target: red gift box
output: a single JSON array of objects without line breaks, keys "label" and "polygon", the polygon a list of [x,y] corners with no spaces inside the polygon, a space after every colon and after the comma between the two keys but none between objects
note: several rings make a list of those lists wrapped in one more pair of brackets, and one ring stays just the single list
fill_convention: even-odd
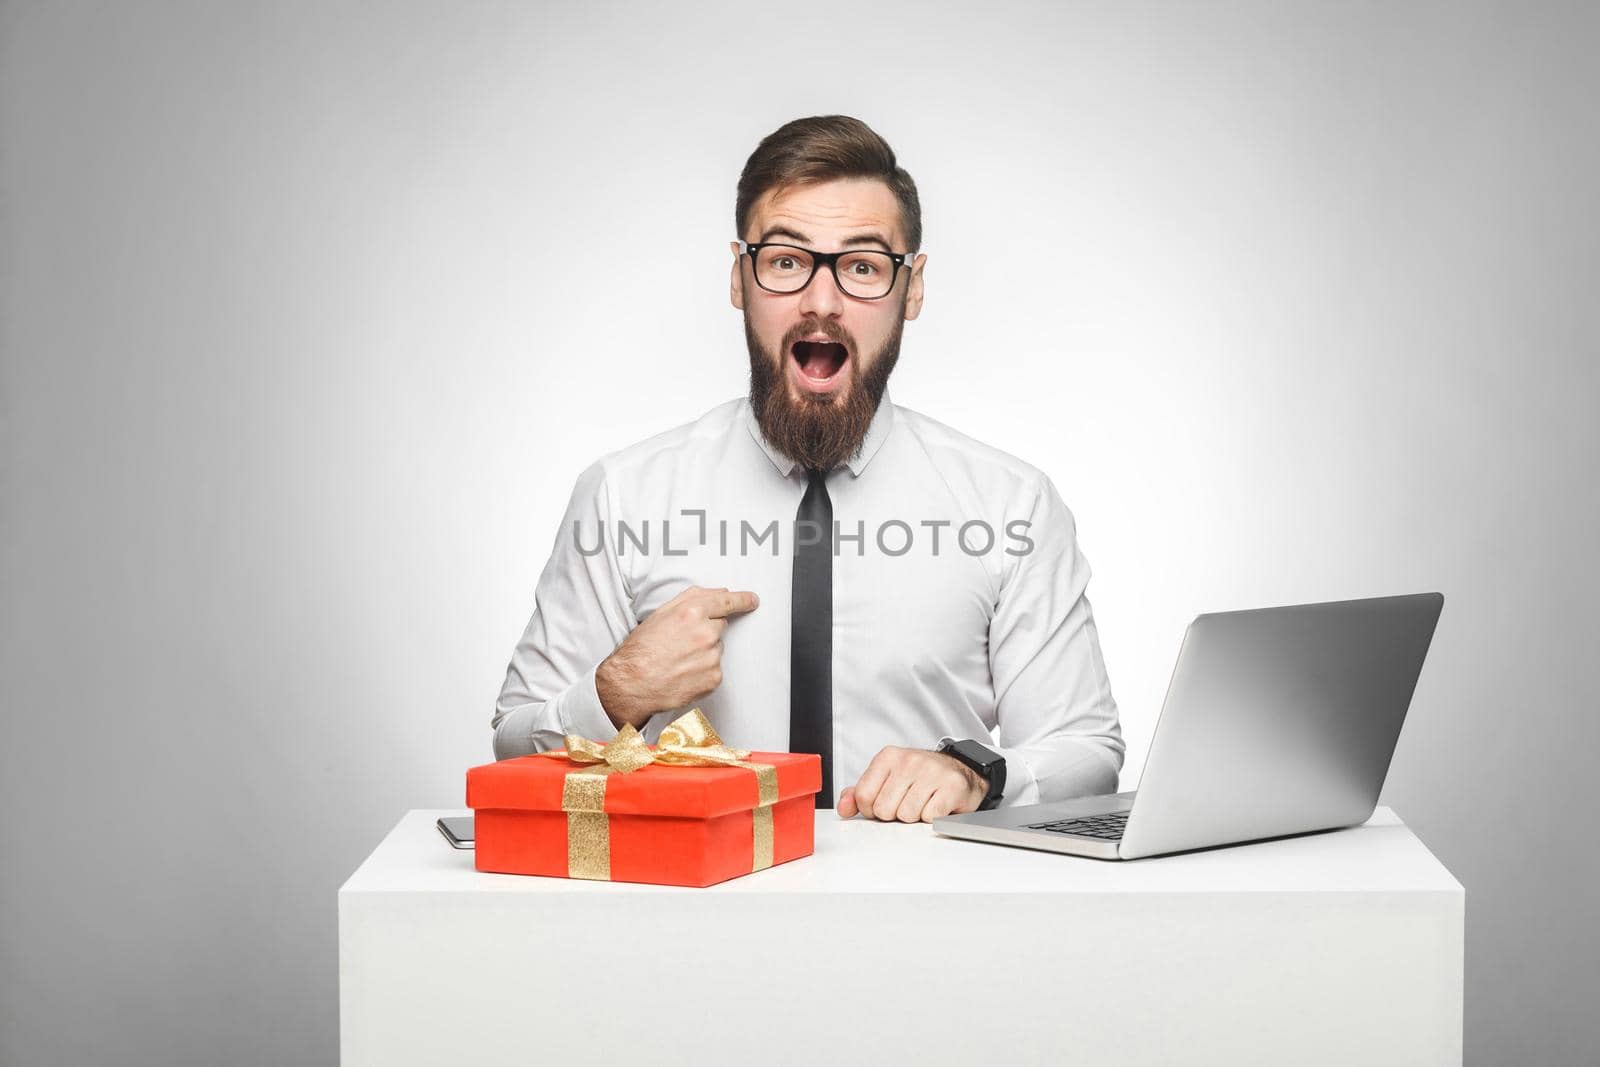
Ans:
[{"label": "red gift box", "polygon": [[649,748],[629,725],[607,745],[568,736],[566,750],[519,757],[472,768],[467,772],[467,804],[475,810],[475,866],[481,871],[693,886],[706,886],[813,853],[815,795],[821,788],[821,758],[814,754],[751,752],[724,746],[698,708],[664,729],[659,747]]}]

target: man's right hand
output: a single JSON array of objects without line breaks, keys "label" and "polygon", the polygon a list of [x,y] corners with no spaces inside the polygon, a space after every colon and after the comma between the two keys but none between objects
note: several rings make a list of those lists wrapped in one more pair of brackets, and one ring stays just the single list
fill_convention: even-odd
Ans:
[{"label": "man's right hand", "polygon": [[755,592],[690,586],[656,609],[597,667],[596,688],[605,712],[619,729],[627,722],[639,729],[654,713],[687,705],[713,692],[721,682],[722,637],[730,616],[755,610],[759,602]]}]

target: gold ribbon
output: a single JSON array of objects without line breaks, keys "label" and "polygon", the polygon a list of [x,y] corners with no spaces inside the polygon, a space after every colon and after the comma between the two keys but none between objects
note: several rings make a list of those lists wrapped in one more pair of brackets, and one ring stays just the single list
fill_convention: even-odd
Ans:
[{"label": "gold ribbon", "polygon": [[631,724],[625,724],[613,740],[603,745],[576,735],[565,736],[566,749],[539,754],[589,765],[567,774],[563,784],[562,810],[567,813],[569,877],[610,880],[609,817],[603,812],[607,778],[612,773],[627,774],[654,763],[666,766],[729,766],[750,769],[757,775],[758,804],[753,813],[754,845],[751,872],[773,866],[773,835],[772,806],[778,799],[777,767],[748,761],[751,751],[727,746],[698,707],[671,722],[662,732],[657,748],[651,749]]}]

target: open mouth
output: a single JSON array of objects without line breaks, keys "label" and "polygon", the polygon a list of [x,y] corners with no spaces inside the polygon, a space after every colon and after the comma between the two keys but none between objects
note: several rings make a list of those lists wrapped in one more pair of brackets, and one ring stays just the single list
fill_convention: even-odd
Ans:
[{"label": "open mouth", "polygon": [[831,381],[844,366],[848,355],[846,347],[841,343],[818,341],[798,341],[791,348],[791,353],[803,377],[814,383],[821,384]]}]

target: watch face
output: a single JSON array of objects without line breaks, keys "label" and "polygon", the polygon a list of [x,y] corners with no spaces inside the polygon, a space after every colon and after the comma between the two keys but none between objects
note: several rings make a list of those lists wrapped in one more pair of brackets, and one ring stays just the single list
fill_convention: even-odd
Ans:
[{"label": "watch face", "polygon": [[1002,758],[996,753],[987,749],[975,741],[963,740],[952,745],[951,750],[973,763],[980,773]]}]

